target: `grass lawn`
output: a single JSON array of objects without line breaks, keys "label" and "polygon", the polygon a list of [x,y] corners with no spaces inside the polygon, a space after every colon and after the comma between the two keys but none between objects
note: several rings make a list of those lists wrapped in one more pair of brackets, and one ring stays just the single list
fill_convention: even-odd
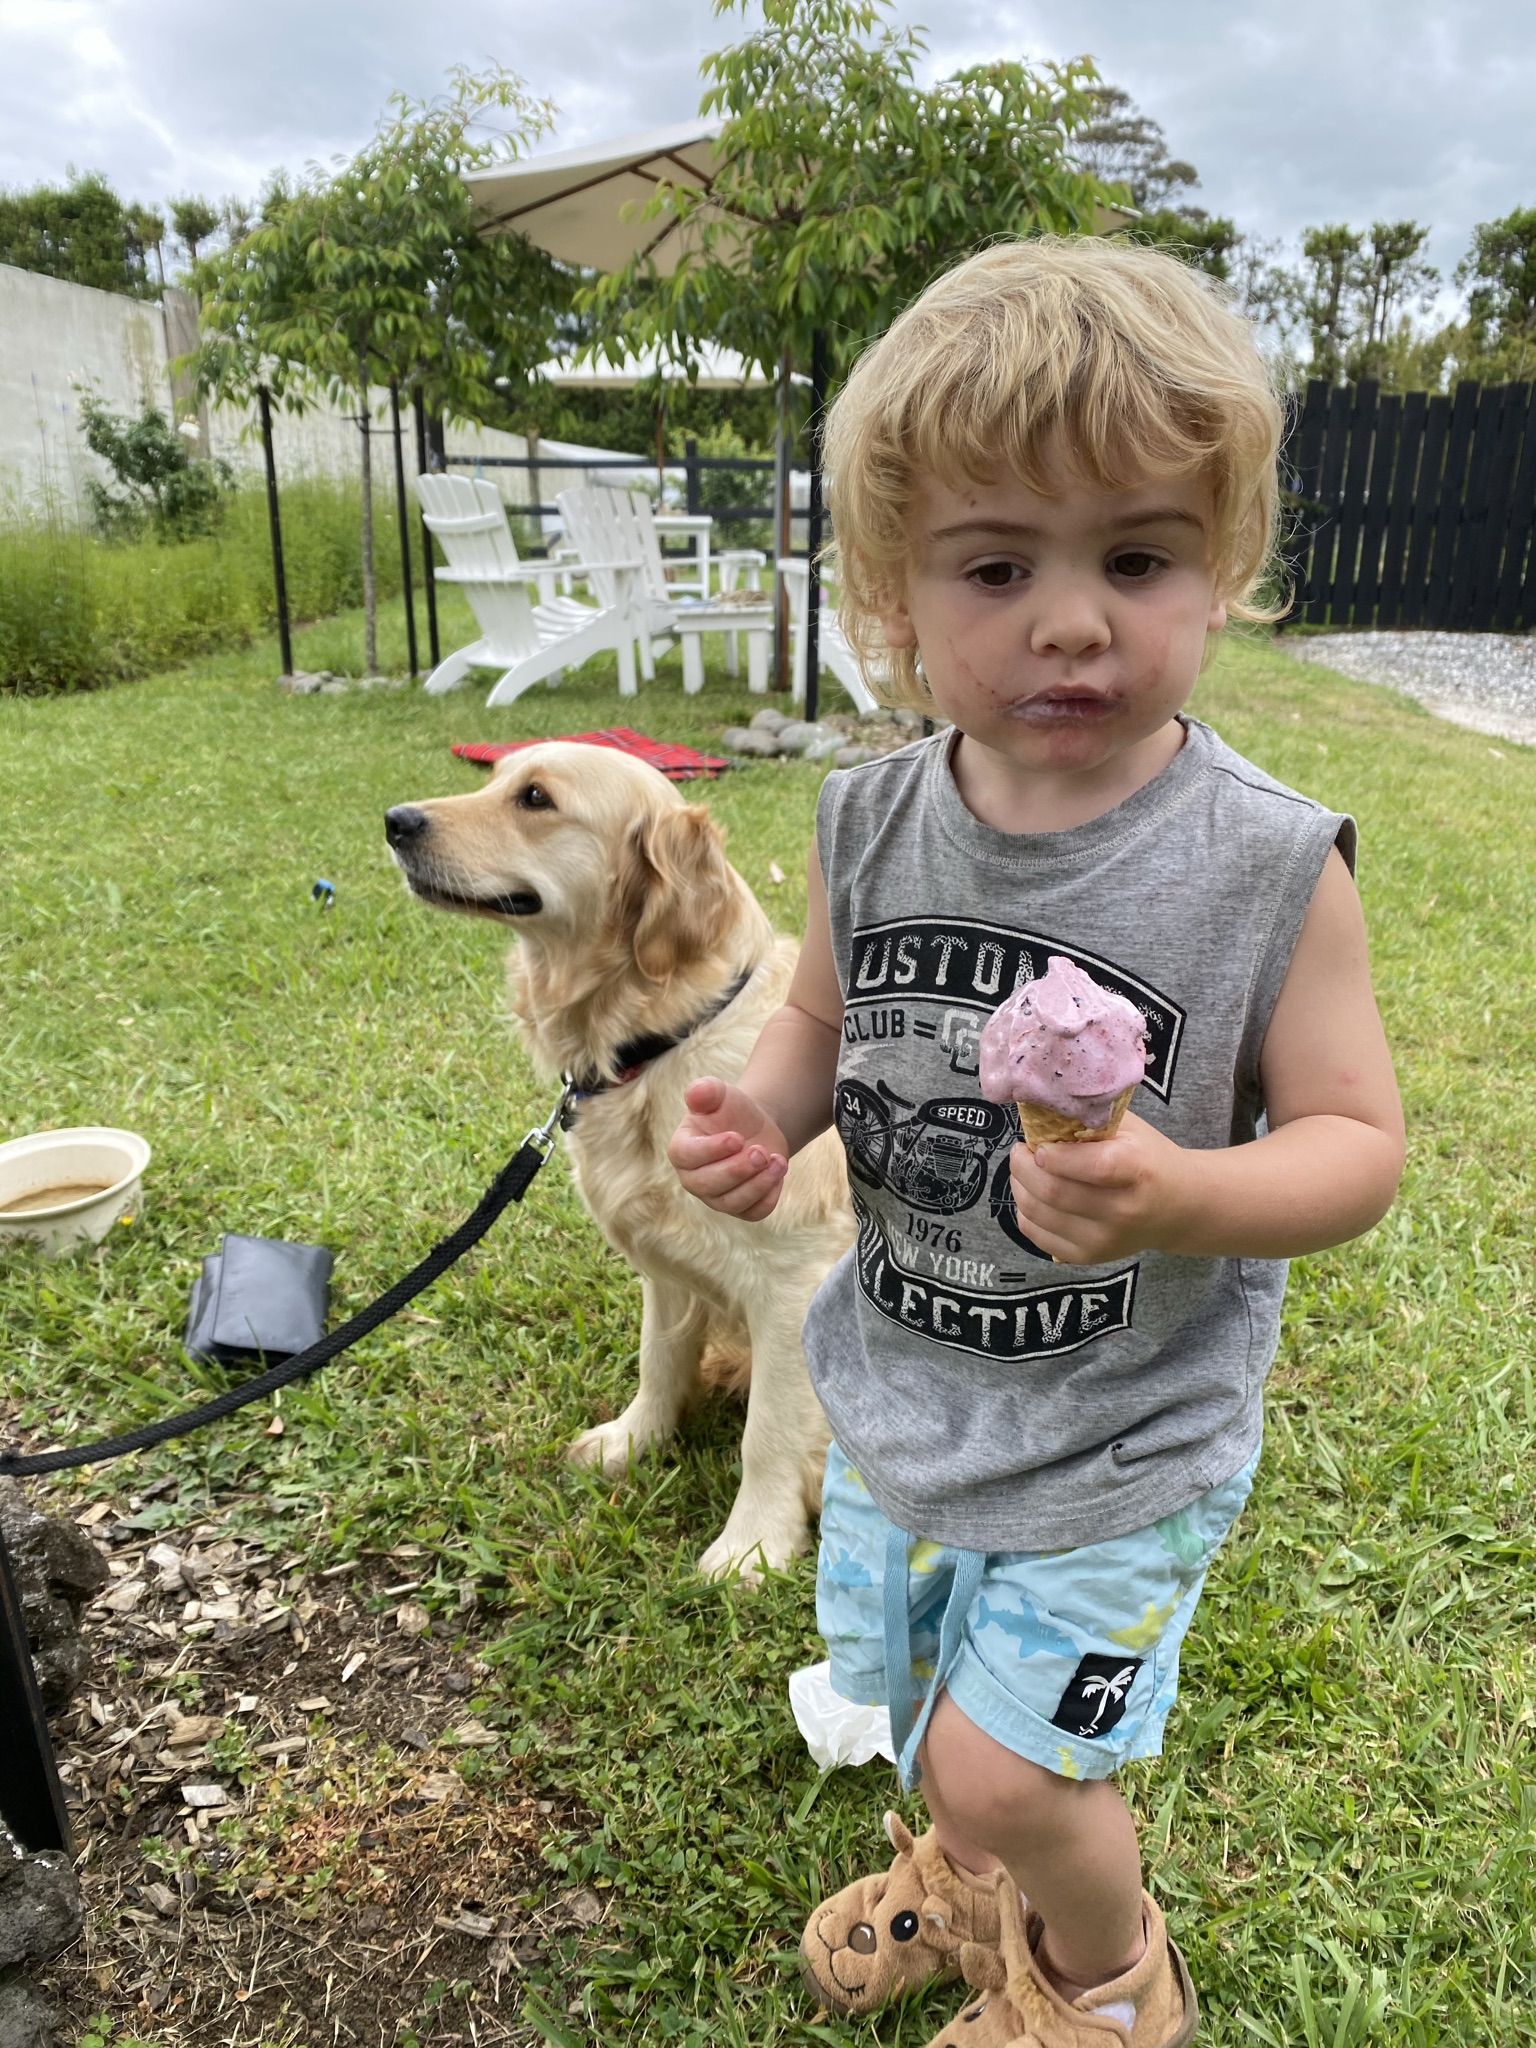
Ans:
[{"label": "grass lawn", "polygon": [[[1536,753],[1443,726],[1407,702],[1237,641],[1202,680],[1196,707],[1266,769],[1361,819],[1361,873],[1385,1013],[1409,1105],[1411,1160],[1400,1205],[1366,1241],[1296,1266],[1255,1500],[1209,1581],[1164,1762],[1127,1772],[1154,1884],[1191,1962],[1212,2048],[1535,2041],[1536,1811],[1530,1146]],[[0,1260],[10,1411],[34,1444],[143,1420],[220,1382],[190,1366],[177,1343],[195,1266],[225,1228],[322,1241],[336,1249],[335,1311],[358,1307],[463,1214],[548,1101],[500,1017],[501,931],[412,904],[384,856],[380,815],[390,803],[477,785],[448,744],[613,723],[621,708],[602,670],[488,713],[481,692],[283,698],[269,649],[87,697],[0,701],[7,810],[0,1136],[67,1123],[129,1124],[155,1146],[144,1214],[97,1258]],[[468,1976],[400,2018],[400,2041],[921,2045],[956,2006],[954,1990],[854,2025],[810,2014],[792,1960],[809,1903],[876,1857],[894,1781],[880,1765],[818,1779],[789,1716],[786,1676],[816,1655],[810,1558],[756,1593],[703,1585],[689,1567],[730,1506],[739,1415],[706,1410],[670,1455],[617,1488],[564,1465],[562,1443],[625,1399],[635,1371],[639,1291],[584,1218],[560,1162],[420,1310],[282,1401],[283,1435],[260,1410],[118,1469],[37,1489],[57,1506],[180,1477],[143,1519],[181,1527],[208,1510],[317,1568],[424,1544],[422,1600],[486,1660],[471,1707],[501,1741],[478,1758],[477,1785],[554,1801],[537,1890],[586,1887],[607,1904],[598,1924],[557,1935],[496,2008]],[[819,770],[763,763],[706,791],[739,867],[785,927],[798,928]],[[720,674],[686,700],[673,662],[621,715],[662,735],[707,743],[752,703]],[[356,619],[305,634],[302,665],[347,667]],[[329,2044],[332,2024],[311,2011],[239,2040]],[[213,1882],[238,1894],[249,1838],[228,1821]],[[230,1754],[256,1808],[279,1767]],[[143,2019],[105,1987],[93,1994],[125,2039]],[[319,875],[337,886],[331,912],[310,901]]]}]

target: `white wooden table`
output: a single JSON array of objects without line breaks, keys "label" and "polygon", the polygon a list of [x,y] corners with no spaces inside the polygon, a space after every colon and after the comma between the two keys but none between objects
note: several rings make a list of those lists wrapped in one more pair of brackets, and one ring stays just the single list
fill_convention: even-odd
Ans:
[{"label": "white wooden table", "polygon": [[682,603],[676,608],[670,629],[680,638],[685,693],[697,694],[704,682],[702,638],[705,633],[745,634],[747,646],[748,687],[759,694],[767,690],[774,619],[773,605],[766,601],[754,605],[717,603]]},{"label": "white wooden table", "polygon": [[655,513],[652,522],[659,536],[680,535],[693,540],[692,576],[686,579],[668,578],[672,592],[706,600],[711,597],[711,541],[713,518],[706,514],[671,514]]}]

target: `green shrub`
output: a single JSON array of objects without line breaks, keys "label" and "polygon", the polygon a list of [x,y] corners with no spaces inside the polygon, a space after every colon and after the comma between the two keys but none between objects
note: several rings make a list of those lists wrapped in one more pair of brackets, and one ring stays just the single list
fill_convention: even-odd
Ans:
[{"label": "green shrub", "polygon": [[[725,508],[760,503],[772,506],[772,475],[763,471],[705,468],[699,472],[698,495],[701,510],[716,514]],[[723,522],[717,529],[721,537],[714,542],[716,547],[755,548],[771,553],[773,524],[771,516],[757,521],[736,520]],[[697,436],[697,452],[701,457],[747,457],[755,454],[728,421]]]},{"label": "green shrub", "polygon": [[146,400],[137,419],[113,413],[91,392],[80,393],[79,408],[88,447],[113,469],[115,488],[93,474],[86,477],[85,486],[97,529],[108,537],[131,541],[152,532],[161,541],[183,541],[217,532],[236,480],[227,460],[194,458],[181,429],[175,429],[158,409]]},{"label": "green shrub", "polygon": [[[218,532],[169,545],[148,537],[126,545],[74,530],[53,517],[0,525],[0,690],[39,693],[92,688],[137,677],[211,651],[239,647],[275,626],[276,612],[265,496],[260,484],[235,491]],[[323,478],[286,484],[281,492],[284,550],[291,613],[296,621],[326,617],[362,602],[359,487]],[[375,550],[380,601],[400,595],[399,540],[391,506],[380,493],[375,499]]]}]

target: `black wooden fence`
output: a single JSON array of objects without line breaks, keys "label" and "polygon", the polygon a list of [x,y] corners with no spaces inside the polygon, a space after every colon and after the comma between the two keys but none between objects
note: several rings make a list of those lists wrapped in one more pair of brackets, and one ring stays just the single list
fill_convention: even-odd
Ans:
[{"label": "black wooden fence", "polygon": [[1294,599],[1290,621],[1322,625],[1514,631],[1536,627],[1536,407],[1531,383],[1488,386],[1463,381],[1452,395],[1382,394],[1373,382],[1341,387],[1313,381],[1291,421],[1281,472],[1292,501],[1288,555]]}]

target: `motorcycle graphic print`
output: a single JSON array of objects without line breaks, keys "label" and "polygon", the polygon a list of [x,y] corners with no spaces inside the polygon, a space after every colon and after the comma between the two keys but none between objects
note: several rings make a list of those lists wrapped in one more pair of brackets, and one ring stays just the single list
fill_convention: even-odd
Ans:
[{"label": "motorcycle graphic print", "polygon": [[837,1088],[836,1121],[853,1171],[871,1187],[886,1186],[911,1208],[949,1216],[974,1207],[987,1188],[989,1162],[998,1149],[1012,1147],[1017,1126],[1010,1110],[979,1097],[938,1097],[913,1105],[879,1079],[873,1091],[858,1080],[843,1079]]}]

